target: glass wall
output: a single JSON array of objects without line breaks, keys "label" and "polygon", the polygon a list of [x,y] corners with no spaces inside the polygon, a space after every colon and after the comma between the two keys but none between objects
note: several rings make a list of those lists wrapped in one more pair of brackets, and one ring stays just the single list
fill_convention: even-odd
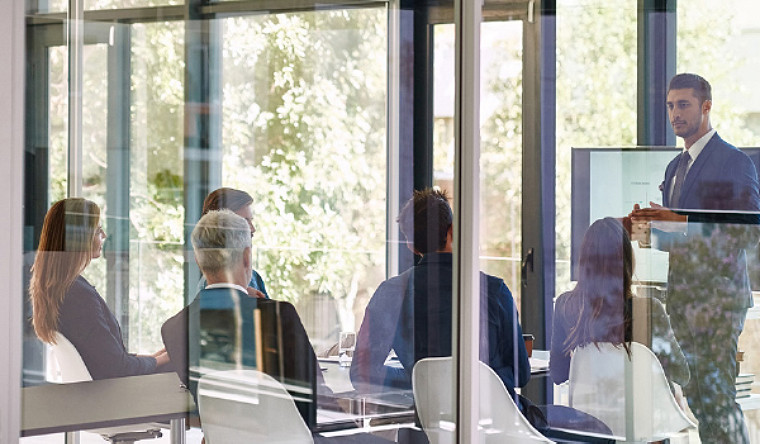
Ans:
[{"label": "glass wall", "polygon": [[296,304],[315,347],[321,350],[336,344],[340,331],[358,331],[368,299],[385,275],[386,178],[386,136],[387,64],[386,9],[375,9],[250,16],[222,20],[222,186],[256,191],[254,214],[256,228],[254,266],[265,277],[269,295]]},{"label": "glass wall", "polygon": [[[485,272],[502,277],[510,289],[514,289],[519,304],[521,247],[522,161],[522,20],[484,22],[481,28],[481,122],[481,204],[486,210],[480,224],[481,266]],[[454,25],[436,25],[435,30],[434,79],[434,183],[443,189],[453,191],[454,159]]]},{"label": "glass wall", "polygon": [[[411,72],[399,73],[399,41],[416,37],[389,33],[391,10],[385,2],[314,8],[308,4],[278,13],[258,11],[256,4],[208,5],[197,20],[185,20],[185,6],[84,2],[84,21],[64,21],[60,15],[69,4],[30,4],[27,28],[30,42],[27,128],[35,141],[28,145],[26,201],[33,204],[26,218],[26,286],[33,295],[26,308],[24,387],[43,388],[50,382],[73,382],[62,356],[62,344],[36,339],[43,327],[31,321],[53,291],[37,291],[38,285],[53,285],[40,273],[44,240],[50,236],[43,220],[55,201],[82,197],[99,205],[98,227],[82,227],[104,244],[102,254],[81,265],[59,304],[57,331],[75,346],[93,380],[114,381],[124,376],[176,371],[200,406],[200,378],[213,371],[261,370],[287,387],[304,423],[313,433],[340,430],[368,435],[370,426],[388,421],[395,426],[377,439],[397,436],[397,429],[414,423],[411,370],[418,357],[385,350],[379,365],[402,375],[400,387],[352,377],[352,355],[376,344],[361,333],[368,304],[382,282],[400,273],[397,263],[412,264],[412,252],[400,238],[396,215],[412,194],[412,174],[398,158],[412,155],[412,146],[395,134],[391,140],[389,128],[412,118],[412,106],[389,111],[389,96],[412,85]],[[251,311],[244,309],[237,319],[223,324],[241,327],[243,340],[237,343],[218,325],[209,331],[202,320],[200,361],[183,360],[190,346],[175,345],[176,332],[193,324],[171,321],[208,301],[203,284],[216,284],[196,256],[190,240],[208,193],[220,188],[243,190],[253,199],[236,209],[251,225],[250,267],[259,280],[249,282],[277,304],[258,301],[255,358],[247,355]],[[452,298],[450,294],[435,327],[450,331],[432,336],[451,355]],[[117,349],[118,360],[99,362],[104,340]],[[67,322],[73,301],[88,296],[87,307],[74,310],[77,326]],[[191,407],[187,418],[195,427],[190,442],[200,441],[197,410]],[[396,333],[372,330],[371,336],[393,339]],[[392,13],[408,21],[412,14],[394,8]],[[269,392],[257,385],[258,406]],[[82,23],[82,35],[69,34],[74,23]],[[236,295],[234,299],[245,307],[254,299]],[[211,378],[211,391],[220,391],[219,380]],[[236,385],[245,386],[251,378],[233,379]],[[451,269],[439,278],[451,284]],[[298,430],[284,422],[278,431]],[[50,442],[61,442],[61,435],[49,434]],[[33,403],[31,393],[21,401]]]},{"label": "glass wall", "polygon": [[[738,1],[732,3],[731,8],[718,8],[708,2],[695,2],[694,7],[678,11],[678,28],[677,41],[679,50],[676,62],[678,72],[709,72],[714,107],[710,113],[712,126],[723,140],[747,152],[758,146],[760,131],[757,118],[756,79],[752,73],[756,72],[758,61],[752,52],[758,40],[757,26],[746,19],[758,7],[752,2]],[[756,302],[747,312],[743,330],[738,341],[737,372],[737,399],[742,408],[751,439],[756,440],[760,431],[760,420],[751,393],[756,383],[754,376],[760,368],[760,359],[754,351],[760,342],[760,330],[757,321]],[[751,246],[746,250],[748,271],[754,301],[760,279],[757,243],[753,241]],[[700,30],[709,23],[713,30],[709,45]]]},{"label": "glass wall", "polygon": [[[559,1],[557,7],[557,90],[556,199],[557,222],[556,226],[557,252],[557,295],[572,288],[570,242],[572,202],[571,158],[573,148],[604,147],[633,147],[636,143],[637,113],[636,109],[637,43],[637,2],[632,0],[611,5],[604,1],[585,0],[581,1]],[[623,215],[619,211],[611,214]]]},{"label": "glass wall", "polygon": [[[748,0],[719,5],[708,2],[561,0],[556,2],[486,1],[472,23],[462,24],[459,3],[348,1],[344,3],[215,1],[83,1],[28,1],[24,237],[23,404],[55,382],[71,383],[54,332],[68,337],[94,383],[119,384],[135,375],[134,394],[152,384],[187,387],[192,406],[174,414],[191,422],[189,443],[214,434],[216,421],[231,406],[279,412],[269,398],[285,399],[294,423],[284,415],[226,426],[236,438],[285,432],[326,439],[349,433],[361,442],[418,442],[426,434],[468,442],[479,434],[511,433],[583,440],[590,433],[620,440],[666,439],[683,442],[760,441],[755,346],[760,340],[754,297],[760,274],[757,226],[760,123],[755,86],[757,34]],[[82,197],[98,205],[99,216],[70,230],[59,248],[44,218],[56,201]],[[697,72],[712,83],[712,99],[707,100],[688,82],[669,91],[668,81],[679,72]],[[22,428],[28,442],[62,442],[59,423],[43,428]],[[212,213],[205,232],[201,218],[207,206],[228,208],[237,215]],[[697,139],[713,129],[748,156],[723,143]],[[203,249],[231,251],[210,265]],[[215,245],[228,229],[237,244]],[[45,329],[45,307],[56,321]],[[85,246],[74,247],[76,236],[86,236]]]}]

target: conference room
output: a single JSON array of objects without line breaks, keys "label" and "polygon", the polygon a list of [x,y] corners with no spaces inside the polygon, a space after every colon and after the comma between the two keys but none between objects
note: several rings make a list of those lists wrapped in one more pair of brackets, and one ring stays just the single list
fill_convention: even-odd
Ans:
[{"label": "conference room", "polygon": [[[755,88],[760,30],[751,18],[759,7],[750,0],[724,2],[659,0],[487,0],[483,2],[380,0],[28,0],[4,2],[9,38],[0,52],[10,59],[0,71],[7,119],[0,119],[7,161],[1,174],[7,217],[0,221],[7,245],[0,278],[9,285],[0,307],[6,318],[0,339],[8,363],[0,373],[0,442],[41,443],[82,442],[198,443],[251,442],[478,442],[484,436],[503,436],[503,442],[709,442],[702,427],[726,412],[703,413],[693,387],[703,371],[673,312],[674,275],[688,265],[698,269],[706,303],[694,310],[713,320],[740,313],[725,349],[732,366],[726,387],[749,442],[760,442],[759,322],[760,258],[753,229],[755,208],[730,200],[728,185],[713,182],[714,197],[729,206],[699,209],[675,229],[633,209],[668,205],[669,165],[690,141],[669,116],[669,82],[677,73],[697,73],[712,84],[708,121],[724,140],[746,156],[756,193],[760,157],[760,88]],[[164,323],[199,298],[204,278],[191,241],[209,194],[222,187],[246,192],[251,201],[231,210],[251,225],[248,267],[254,271],[250,286],[270,300],[259,303],[250,333],[258,354],[254,366],[220,358],[236,336],[203,331],[200,344],[214,348],[196,361],[210,372],[182,363],[190,381],[161,364]],[[124,349],[158,368],[114,377],[99,377],[77,341],[96,342],[97,333],[51,342],[40,339],[34,296],[42,271],[46,216],[57,201],[80,198],[96,205],[98,222],[90,228],[103,247],[77,273],[101,298]],[[446,257],[444,294],[373,328],[378,312],[394,315],[380,300],[401,279],[398,301],[423,288],[412,276],[432,259],[403,228],[403,211],[417,191],[443,191],[452,215],[433,254]],[[600,220],[621,235],[599,248],[622,253],[616,304],[623,334],[585,347],[570,344],[582,314],[567,314],[568,301],[585,288],[602,288],[585,273],[615,261],[584,256],[585,239],[602,240]],[[289,343],[282,329],[282,310],[294,309],[315,360],[310,377],[296,381],[283,376]],[[445,352],[408,351],[409,331],[396,326],[427,311],[440,322],[428,325],[428,338],[445,344]],[[402,383],[364,384],[361,356],[379,337],[389,342],[378,363],[385,373],[402,375]],[[717,279],[731,250],[742,264],[741,285]],[[741,308],[709,298],[717,288],[742,297]],[[675,250],[665,245],[663,231],[697,239]],[[493,332],[492,285],[507,327]],[[499,370],[492,347],[509,347],[509,371]]]}]

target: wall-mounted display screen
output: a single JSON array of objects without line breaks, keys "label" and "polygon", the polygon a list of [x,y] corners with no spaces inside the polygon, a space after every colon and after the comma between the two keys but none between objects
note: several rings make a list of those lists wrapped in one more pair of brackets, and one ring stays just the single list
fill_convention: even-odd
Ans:
[{"label": "wall-mounted display screen", "polygon": [[[606,217],[622,217],[628,215],[636,203],[646,208],[652,202],[662,205],[662,194],[659,188],[664,179],[664,172],[669,162],[678,155],[679,149],[674,147],[654,147],[616,148],[573,148],[572,154],[571,223],[571,279],[577,279],[577,262],[585,231],[593,221]],[[635,279],[644,282],[665,282],[667,278],[667,253],[655,250],[635,248],[636,264]],[[760,174],[760,148],[741,148],[753,161]]]}]

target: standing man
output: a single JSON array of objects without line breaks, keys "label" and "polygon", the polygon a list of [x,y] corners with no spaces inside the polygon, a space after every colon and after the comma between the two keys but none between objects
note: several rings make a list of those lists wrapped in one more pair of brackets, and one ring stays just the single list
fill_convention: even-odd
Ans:
[{"label": "standing man", "polygon": [[668,292],[666,304],[674,331],[689,364],[692,380],[683,388],[690,407],[699,422],[699,432],[702,443],[749,443],[749,438],[742,411],[735,400],[736,356],[738,337],[742,331],[747,310],[752,304],[745,249],[758,241],[756,226],[760,207],[757,172],[749,157],[720,138],[709,122],[712,103],[710,83],[696,74],[683,73],[672,78],[668,87],[667,103],[670,121],[676,135],[684,139],[684,149],[667,167],[661,188],[664,207],[650,202],[651,208],[641,209],[636,205],[631,215],[633,222],[652,222],[652,234],[658,247],[669,252]]}]

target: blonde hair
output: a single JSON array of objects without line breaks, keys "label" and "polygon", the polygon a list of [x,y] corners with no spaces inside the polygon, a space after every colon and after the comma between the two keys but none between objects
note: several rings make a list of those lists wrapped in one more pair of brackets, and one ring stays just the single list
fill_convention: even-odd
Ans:
[{"label": "blonde hair", "polygon": [[45,216],[37,252],[32,270],[29,293],[33,308],[32,322],[37,335],[43,342],[55,343],[55,334],[57,330],[60,307],[66,293],[74,281],[91,261],[100,218],[100,209],[94,202],[80,198],[69,198],[57,202],[51,207]]}]

